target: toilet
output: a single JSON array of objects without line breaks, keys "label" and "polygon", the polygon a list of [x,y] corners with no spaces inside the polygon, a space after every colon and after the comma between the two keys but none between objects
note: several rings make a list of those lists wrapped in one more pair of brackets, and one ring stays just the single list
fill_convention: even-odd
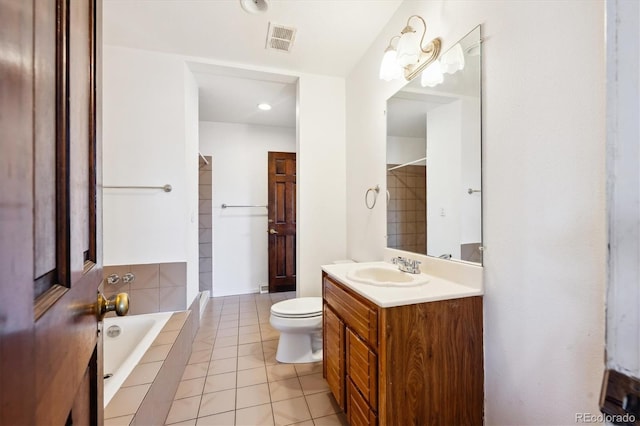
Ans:
[{"label": "toilet", "polygon": [[301,297],[278,302],[271,306],[270,325],[280,332],[280,336],[276,356],[276,360],[283,363],[308,363],[322,360],[322,297]]}]

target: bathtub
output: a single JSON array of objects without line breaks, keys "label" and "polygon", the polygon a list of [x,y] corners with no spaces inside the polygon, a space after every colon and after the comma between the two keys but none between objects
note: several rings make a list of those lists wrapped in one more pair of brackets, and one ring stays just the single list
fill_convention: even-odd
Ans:
[{"label": "bathtub", "polygon": [[161,312],[150,314],[105,318],[103,326],[103,338],[104,392],[104,407],[107,405],[149,348],[168,320],[174,312]]}]

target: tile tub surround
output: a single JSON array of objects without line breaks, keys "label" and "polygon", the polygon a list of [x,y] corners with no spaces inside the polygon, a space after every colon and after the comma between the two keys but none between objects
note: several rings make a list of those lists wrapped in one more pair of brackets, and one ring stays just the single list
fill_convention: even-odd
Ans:
[{"label": "tile tub surround", "polygon": [[[426,166],[410,165],[387,172],[387,188],[389,192],[389,201],[387,209],[387,247],[419,253],[426,253],[426,234],[427,230],[426,221]],[[387,168],[392,168],[398,164],[388,164]]]},{"label": "tile tub surround", "polygon": [[346,425],[346,421],[330,393],[326,382],[322,377],[322,363],[298,364],[279,364],[275,358],[279,335],[269,324],[270,306],[285,298],[295,297],[295,292],[269,294],[253,294],[212,298],[204,309],[200,328],[194,341],[192,356],[186,368],[165,424],[180,425],[284,425],[292,424],[307,425]]},{"label": "tile tub surround", "polygon": [[[130,315],[160,312],[177,311],[187,309],[186,302],[186,262],[181,262],[168,263],[147,264],[129,265],[105,266],[103,270],[104,284],[104,293],[106,297],[122,292],[128,293],[130,298]],[[105,279],[111,274],[117,274],[121,280],[116,284],[108,284]],[[135,280],[130,283],[124,283],[122,277],[129,272],[135,274]],[[113,312],[106,315],[113,316]]]},{"label": "tile tub surround", "polygon": [[197,316],[190,311],[181,311],[173,314],[140,361],[104,410],[105,426],[126,425],[153,425],[162,424],[169,410],[171,402],[177,388],[187,362],[191,355],[191,345],[194,327]]},{"label": "tile tub surround", "polygon": [[212,291],[213,275],[212,269],[213,265],[212,254],[212,250],[213,246],[212,241],[212,156],[205,156],[208,165],[201,156],[199,159],[199,206],[198,212],[199,218],[199,260],[200,264],[199,275],[199,291]]}]

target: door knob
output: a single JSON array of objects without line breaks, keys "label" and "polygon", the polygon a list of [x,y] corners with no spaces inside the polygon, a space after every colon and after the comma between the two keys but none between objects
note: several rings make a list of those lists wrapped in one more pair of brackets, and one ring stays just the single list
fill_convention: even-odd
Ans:
[{"label": "door knob", "polygon": [[278,234],[278,233],[275,229],[271,228],[269,231],[269,233],[273,235],[274,234]]},{"label": "door knob", "polygon": [[123,316],[127,314],[129,309],[129,297],[127,293],[120,293],[115,295],[108,299],[99,293],[96,307],[96,311],[98,318],[98,320],[102,320],[107,312],[115,312],[117,316]]}]

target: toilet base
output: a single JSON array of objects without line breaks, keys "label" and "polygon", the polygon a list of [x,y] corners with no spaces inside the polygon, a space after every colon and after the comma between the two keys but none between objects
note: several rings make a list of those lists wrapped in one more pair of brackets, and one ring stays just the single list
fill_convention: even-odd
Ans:
[{"label": "toilet base", "polygon": [[322,332],[309,334],[301,333],[293,333],[281,332],[276,355],[276,361],[283,363],[309,363],[322,361],[323,357],[322,342]]}]

